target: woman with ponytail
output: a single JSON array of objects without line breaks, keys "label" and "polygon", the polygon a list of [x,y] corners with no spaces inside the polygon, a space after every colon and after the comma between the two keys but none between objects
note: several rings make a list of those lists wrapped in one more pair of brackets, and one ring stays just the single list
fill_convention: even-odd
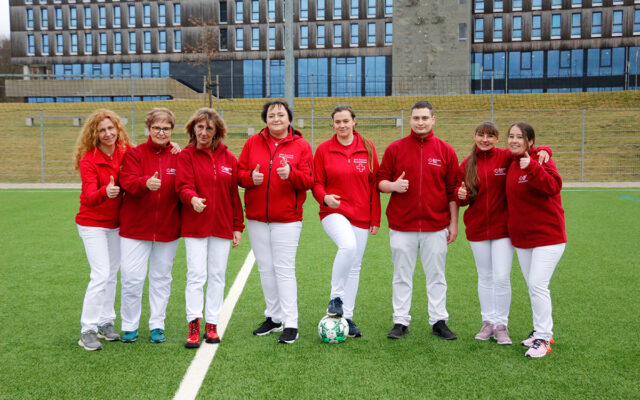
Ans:
[{"label": "woman with ponytail", "polygon": [[349,337],[360,337],[362,334],[353,321],[353,315],[358,287],[362,259],[369,234],[376,235],[380,225],[381,210],[379,192],[376,186],[376,176],[379,165],[378,159],[373,143],[355,131],[357,121],[353,109],[347,105],[338,105],[331,115],[335,134],[328,140],[318,146],[314,159],[314,182],[312,193],[320,205],[320,216],[324,230],[339,248],[333,263],[330,300],[327,310],[327,315],[339,317],[344,316],[349,323]]}]

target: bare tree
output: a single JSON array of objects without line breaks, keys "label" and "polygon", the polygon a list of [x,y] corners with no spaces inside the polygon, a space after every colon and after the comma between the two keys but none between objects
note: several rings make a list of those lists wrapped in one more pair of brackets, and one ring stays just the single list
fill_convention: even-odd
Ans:
[{"label": "bare tree", "polygon": [[19,74],[21,71],[21,67],[17,65],[12,65],[10,61],[11,59],[11,42],[9,38],[2,37],[0,40],[0,102],[17,101],[17,99],[13,98],[7,98],[5,94],[6,92],[5,88],[5,84],[6,78],[1,74]]},{"label": "bare tree", "polygon": [[213,89],[214,83],[212,80],[212,63],[219,50],[219,28],[209,20],[201,17],[191,17],[188,22],[195,30],[191,36],[186,38],[183,53],[188,63],[196,65],[206,64],[207,69],[207,73],[205,85],[208,96],[209,107],[212,107]]}]

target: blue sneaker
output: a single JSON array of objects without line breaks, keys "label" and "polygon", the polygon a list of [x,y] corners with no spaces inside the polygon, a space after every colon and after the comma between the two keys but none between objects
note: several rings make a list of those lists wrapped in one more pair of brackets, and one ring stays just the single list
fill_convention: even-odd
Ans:
[{"label": "blue sneaker", "polygon": [[150,342],[153,343],[162,343],[166,341],[166,338],[164,334],[164,330],[162,329],[157,328],[150,331],[151,335]]},{"label": "blue sneaker", "polygon": [[336,297],[336,298],[331,299],[328,305],[327,311],[327,315],[333,317],[342,317],[343,313],[343,309],[342,307],[343,303],[340,297]]},{"label": "blue sneaker", "polygon": [[121,340],[124,343],[132,343],[136,341],[138,337],[138,330],[133,330],[135,331],[124,331]]}]

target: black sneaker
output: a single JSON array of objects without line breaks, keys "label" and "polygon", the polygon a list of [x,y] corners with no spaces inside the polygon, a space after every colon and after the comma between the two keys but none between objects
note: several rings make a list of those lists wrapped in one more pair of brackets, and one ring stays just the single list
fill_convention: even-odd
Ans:
[{"label": "black sneaker", "polygon": [[446,340],[453,340],[457,339],[457,335],[449,329],[444,320],[441,320],[436,322],[433,326],[432,330],[432,334],[440,337]]},{"label": "black sneaker", "polygon": [[297,328],[284,328],[283,332],[280,336],[278,340],[279,343],[284,343],[291,344],[295,342],[298,338],[299,337],[298,330]]},{"label": "black sneaker", "polygon": [[256,329],[253,332],[254,335],[262,336],[274,332],[279,332],[283,330],[282,323],[277,323],[273,322],[271,317],[267,317],[265,321]]},{"label": "black sneaker", "polygon": [[361,331],[356,325],[353,321],[352,319],[346,319],[347,323],[348,323],[349,329],[348,337],[359,337],[363,336]]},{"label": "black sneaker", "polygon": [[327,315],[333,317],[342,317],[343,313],[343,309],[342,307],[343,303],[341,299],[342,298],[337,297],[332,299],[331,299],[328,305],[327,311]]},{"label": "black sneaker", "polygon": [[409,330],[407,326],[400,324],[394,324],[393,328],[388,333],[387,337],[393,339],[399,339],[403,337],[405,335],[409,334]]}]

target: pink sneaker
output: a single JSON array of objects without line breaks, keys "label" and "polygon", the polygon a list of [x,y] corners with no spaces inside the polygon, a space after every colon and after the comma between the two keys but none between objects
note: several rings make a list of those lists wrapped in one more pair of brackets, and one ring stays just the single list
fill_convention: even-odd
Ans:
[{"label": "pink sneaker", "polygon": [[[522,341],[521,340],[521,345],[527,347],[531,347],[535,339],[534,336],[534,332],[536,331],[532,331],[528,337],[528,338]],[[554,339],[552,338],[549,340],[550,344],[553,344],[554,343]]]},{"label": "pink sneaker", "polygon": [[512,341],[509,335],[508,331],[507,326],[503,325],[498,325],[500,326],[495,327],[493,335],[499,345],[511,345]]},{"label": "pink sneaker", "polygon": [[485,341],[490,339],[493,335],[494,333],[494,329],[493,324],[490,323],[486,321],[483,321],[483,324],[481,330],[476,334],[475,339],[477,340],[481,340]]},{"label": "pink sneaker", "polygon": [[542,339],[534,339],[533,343],[529,349],[525,354],[525,357],[540,358],[545,356],[551,352],[551,347],[549,342]]}]

